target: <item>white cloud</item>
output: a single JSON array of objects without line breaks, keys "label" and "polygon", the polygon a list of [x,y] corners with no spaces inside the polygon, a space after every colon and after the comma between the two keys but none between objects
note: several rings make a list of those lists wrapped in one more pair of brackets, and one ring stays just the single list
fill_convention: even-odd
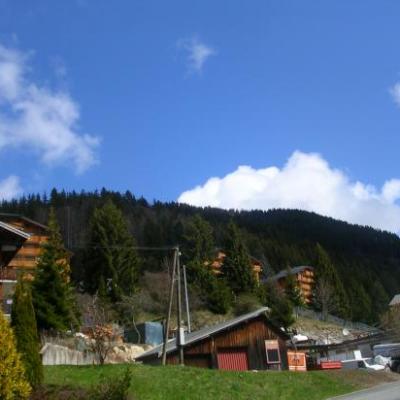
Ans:
[{"label": "white cloud", "polygon": [[202,42],[196,37],[193,37],[189,39],[182,39],[178,41],[178,47],[184,50],[187,54],[187,67],[190,72],[194,72],[201,73],[204,65],[208,58],[213,55],[217,54],[216,50]]},{"label": "white cloud", "polygon": [[203,185],[198,186],[181,194],[178,201],[198,206],[210,206],[228,209],[259,209],[266,210],[274,208],[301,209],[315,212],[353,223],[370,226],[394,232],[400,232],[400,207],[397,202],[400,198],[400,180],[394,179],[387,181],[380,190],[373,186],[358,181],[354,182],[342,171],[332,167],[318,154],[295,151],[282,168],[274,166],[261,169],[255,169],[249,166],[241,166],[235,171],[222,178],[215,177],[210,179]]},{"label": "white cloud", "polygon": [[399,107],[400,105],[400,82],[396,82],[389,90],[390,94],[391,94],[394,101]]},{"label": "white cloud", "polygon": [[19,182],[19,178],[16,176],[12,175],[7,178],[1,181],[0,182],[0,200],[10,200],[17,197],[18,196],[22,193],[22,189]]},{"label": "white cloud", "polygon": [[29,151],[34,151],[44,163],[49,165],[62,164],[72,165],[77,172],[81,173],[97,162],[95,150],[99,142],[99,138],[78,132],[77,126],[80,116],[78,104],[65,91],[56,91],[37,84],[28,78],[28,55],[17,50],[4,47],[0,43],[0,150],[6,147],[19,148]]}]

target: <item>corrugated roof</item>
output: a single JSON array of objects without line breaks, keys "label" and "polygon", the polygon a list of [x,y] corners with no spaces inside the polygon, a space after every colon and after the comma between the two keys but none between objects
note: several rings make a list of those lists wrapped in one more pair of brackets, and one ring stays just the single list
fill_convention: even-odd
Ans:
[{"label": "corrugated roof", "polygon": [[0,221],[0,228],[4,229],[25,239],[27,239],[31,236],[29,234],[18,229],[11,225],[4,222]]},{"label": "corrugated roof", "polygon": [[[201,340],[210,336],[214,334],[249,320],[256,318],[261,315],[265,314],[269,311],[269,307],[264,307],[255,311],[243,315],[238,317],[215,325],[211,327],[207,327],[202,329],[195,332],[189,333],[185,335],[185,346]],[[162,350],[163,344],[160,345],[144,353],[137,358],[137,360],[153,355],[157,355],[159,358],[162,354]],[[177,350],[176,338],[175,338],[168,341],[167,346],[167,353]]]},{"label": "corrugated roof", "polygon": [[400,294],[396,294],[398,295],[395,295],[389,304],[389,306],[400,305]]},{"label": "corrugated roof", "polygon": [[310,266],[298,266],[287,270],[283,270],[279,272],[279,273],[271,277],[266,279],[268,281],[276,281],[289,275],[289,274],[294,275],[298,273],[302,272],[307,269],[309,269],[313,270],[314,268]]}]

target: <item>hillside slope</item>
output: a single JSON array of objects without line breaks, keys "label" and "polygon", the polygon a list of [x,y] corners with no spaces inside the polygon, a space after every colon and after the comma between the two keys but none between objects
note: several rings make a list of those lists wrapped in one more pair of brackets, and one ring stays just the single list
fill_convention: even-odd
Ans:
[{"label": "hillside slope", "polygon": [[[317,243],[321,244],[330,255],[343,282],[349,298],[353,319],[368,322],[375,322],[393,294],[400,291],[400,240],[397,235],[347,223],[304,211],[294,210],[248,211],[239,212],[210,208],[203,209],[181,204],[155,202],[150,204],[143,198],[136,199],[129,191],[123,194],[104,190],[100,192],[86,193],[71,193],[52,191],[50,197],[35,195],[0,204],[0,212],[23,214],[45,224],[50,205],[55,207],[66,245],[74,252],[73,269],[75,281],[82,279],[84,267],[81,260],[85,248],[89,218],[94,208],[103,204],[110,197],[123,212],[133,235],[140,246],[161,246],[178,244],[182,242],[185,227],[194,215],[199,214],[213,226],[216,244],[222,244],[227,223],[232,219],[242,229],[250,254],[264,262],[264,274],[271,274],[289,266],[311,264],[315,262],[315,247]],[[154,253],[150,256],[142,253],[143,269],[158,270],[163,254]]]}]

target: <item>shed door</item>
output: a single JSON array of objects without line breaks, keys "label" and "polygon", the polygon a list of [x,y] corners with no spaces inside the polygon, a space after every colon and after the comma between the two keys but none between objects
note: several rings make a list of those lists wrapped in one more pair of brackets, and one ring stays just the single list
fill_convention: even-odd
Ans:
[{"label": "shed door", "polygon": [[228,349],[219,349],[217,353],[218,367],[219,369],[226,370],[245,371],[249,369],[248,363],[247,348],[230,348]]}]

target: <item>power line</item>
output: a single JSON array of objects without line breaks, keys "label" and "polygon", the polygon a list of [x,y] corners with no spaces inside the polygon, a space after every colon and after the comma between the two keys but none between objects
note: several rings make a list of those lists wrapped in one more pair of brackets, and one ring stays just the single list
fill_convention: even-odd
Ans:
[{"label": "power line", "polygon": [[158,247],[144,246],[121,246],[117,245],[113,246],[100,246],[94,245],[96,246],[75,246],[69,247],[70,250],[89,249],[87,248],[96,249],[124,249],[129,248],[141,251],[174,251],[176,248],[176,246],[162,246]]}]

